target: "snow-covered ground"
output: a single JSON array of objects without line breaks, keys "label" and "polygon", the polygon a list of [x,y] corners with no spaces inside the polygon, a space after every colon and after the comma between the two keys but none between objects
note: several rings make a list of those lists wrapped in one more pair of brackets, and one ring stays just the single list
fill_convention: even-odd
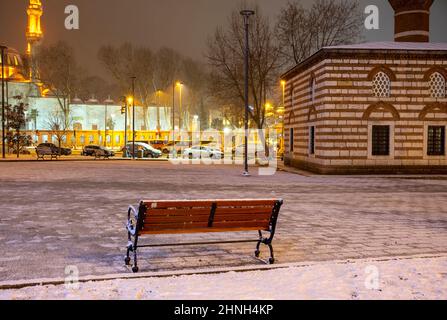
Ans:
[{"label": "snow-covered ground", "polygon": [[0,299],[191,299],[195,300],[206,299],[216,300],[221,299],[283,299],[287,300],[302,299],[447,299],[447,256],[425,258],[420,257],[379,260],[360,260],[348,262],[330,262],[305,264],[283,268],[244,272],[229,272],[217,274],[188,275],[163,278],[146,278],[80,283],[78,289],[67,289],[64,285],[31,287],[15,290],[0,290]]}]

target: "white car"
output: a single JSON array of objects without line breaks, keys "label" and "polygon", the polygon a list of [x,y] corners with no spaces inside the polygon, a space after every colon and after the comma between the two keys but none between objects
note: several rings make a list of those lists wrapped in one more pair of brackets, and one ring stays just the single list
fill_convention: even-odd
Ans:
[{"label": "white car", "polygon": [[192,147],[184,150],[183,155],[191,159],[205,158],[216,159],[221,159],[225,156],[224,155],[220,150],[206,146],[194,146]]}]

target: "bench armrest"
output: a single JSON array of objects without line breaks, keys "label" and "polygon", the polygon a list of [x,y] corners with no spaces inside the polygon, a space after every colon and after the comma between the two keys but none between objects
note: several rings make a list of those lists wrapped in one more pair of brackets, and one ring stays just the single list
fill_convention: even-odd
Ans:
[{"label": "bench armrest", "polygon": [[137,235],[136,234],[136,226],[138,219],[138,211],[135,207],[131,206],[129,206],[128,211],[128,217],[126,227],[127,231],[133,236]]},{"label": "bench armrest", "polygon": [[133,216],[136,218],[138,218],[138,210],[133,206],[129,206],[128,211],[128,219],[130,219],[130,214],[133,213]]}]

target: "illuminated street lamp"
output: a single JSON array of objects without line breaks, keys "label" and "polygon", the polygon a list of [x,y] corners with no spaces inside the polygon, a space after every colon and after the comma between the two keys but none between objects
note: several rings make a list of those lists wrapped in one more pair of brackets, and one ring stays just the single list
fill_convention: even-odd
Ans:
[{"label": "illuminated street lamp", "polygon": [[285,80],[281,80],[282,94],[282,106],[284,109],[285,105],[285,90],[286,82]]},{"label": "illuminated street lamp", "polygon": [[124,140],[124,145],[127,149],[128,141],[128,112],[129,106],[131,106],[133,102],[133,98],[129,96],[130,97],[125,97],[124,101],[125,105],[124,109],[125,121]]},{"label": "illuminated street lamp", "polygon": [[134,75],[132,78],[131,76],[132,84],[132,106],[133,110],[132,123],[132,129],[133,133],[132,136],[133,140],[132,151],[132,159],[136,160],[135,159],[135,114],[136,116],[135,107],[135,82],[136,78]]},{"label": "illuminated street lamp", "polygon": [[249,127],[248,129],[249,113],[249,64],[249,20],[250,16],[254,15],[256,13],[252,10],[244,10],[239,13],[244,17],[245,31],[245,147],[244,166],[244,170],[243,175],[247,177],[250,176],[248,168],[248,135]]},{"label": "illuminated street lamp", "polygon": [[177,88],[179,88],[179,127],[181,131],[183,127],[182,107],[182,93],[183,83],[181,82],[177,82],[176,85]]},{"label": "illuminated street lamp", "polygon": [[160,136],[161,127],[160,120],[160,116],[161,100],[161,96],[163,93],[163,91],[161,90],[156,90],[157,104],[157,138],[161,137]]},{"label": "illuminated street lamp", "polygon": [[[175,82],[173,82],[172,89],[173,89],[172,94],[173,99],[172,104],[172,132],[173,132],[172,136],[172,140],[175,145],[175,133],[176,129],[175,122],[175,88],[178,87],[180,88],[180,112],[181,110],[181,89],[183,85],[183,83],[179,81]],[[180,124],[180,119],[179,121],[179,126]],[[179,119],[181,118],[180,116]]]}]

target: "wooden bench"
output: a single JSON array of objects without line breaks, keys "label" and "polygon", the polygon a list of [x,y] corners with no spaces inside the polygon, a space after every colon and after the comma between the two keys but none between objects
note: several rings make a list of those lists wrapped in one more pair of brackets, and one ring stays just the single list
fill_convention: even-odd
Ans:
[{"label": "wooden bench", "polygon": [[[268,246],[270,250],[269,264],[273,264],[275,260],[272,244],[278,217],[283,201],[278,199],[260,199],[258,200],[189,200],[171,201],[167,200],[161,201],[141,201],[139,208],[130,206],[128,212],[128,220],[126,228],[128,235],[127,253],[125,259],[126,266],[131,264],[130,252],[133,252],[134,260],[132,268],[132,272],[138,272],[137,257],[137,248],[148,247],[158,247],[184,245],[197,245],[231,243],[248,242],[257,242],[255,256],[259,257],[261,244]],[[258,231],[259,237],[255,240],[245,240],[165,244],[140,245],[139,241],[142,236],[162,234],[179,234],[233,232],[246,232],[249,231]],[[262,232],[268,232],[270,237],[264,237]]]}]

